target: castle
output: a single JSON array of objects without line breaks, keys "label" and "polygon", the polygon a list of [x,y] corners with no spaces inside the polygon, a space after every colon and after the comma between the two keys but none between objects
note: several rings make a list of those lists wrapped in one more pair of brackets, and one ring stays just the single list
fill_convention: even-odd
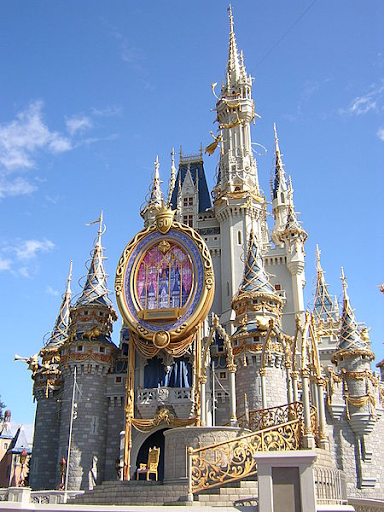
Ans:
[{"label": "castle", "polygon": [[[159,479],[170,483],[186,477],[186,445],[196,448],[229,440],[266,427],[254,419],[264,412],[281,411],[291,403],[284,425],[296,415],[301,418],[300,446],[286,444],[285,449],[317,449],[319,466],[345,475],[348,497],[382,498],[384,477],[383,419],[384,391],[383,377],[372,370],[373,355],[367,330],[357,324],[347,291],[347,280],[342,273],[344,299],[340,309],[329,293],[317,251],[317,279],[313,309],[307,312],[304,304],[306,232],[298,220],[293,200],[293,187],[282,162],[277,131],[275,126],[275,172],[271,186],[273,227],[269,230],[267,219],[267,201],[259,188],[257,164],[252,151],[251,126],[256,116],[252,92],[252,78],[247,73],[242,52],[238,51],[230,10],[229,50],[224,81],[215,107],[218,131],[207,153],[220,152],[215,187],[209,192],[205,175],[202,149],[197,155],[181,155],[177,170],[173,155],[167,197],[160,188],[159,164],[156,160],[151,192],[141,212],[145,226],[128,244],[118,265],[115,288],[123,320],[118,348],[110,339],[117,314],[108,292],[102,247],[103,223],[102,214],[84,289],[75,303],[71,304],[71,273],[52,335],[40,352],[40,360],[28,360],[34,382],[32,391],[37,402],[34,443],[29,482],[33,489],[91,489],[105,480],[133,479],[139,465],[147,460],[149,447],[160,446]],[[58,463],[64,458],[67,464],[65,473]],[[277,413],[268,428],[277,425]]]}]

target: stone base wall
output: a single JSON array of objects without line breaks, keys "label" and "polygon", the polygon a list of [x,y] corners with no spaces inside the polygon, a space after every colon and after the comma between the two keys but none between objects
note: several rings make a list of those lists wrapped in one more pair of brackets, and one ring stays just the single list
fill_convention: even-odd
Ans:
[{"label": "stone base wall", "polygon": [[33,453],[31,461],[29,483],[33,490],[47,489],[54,489],[58,487],[57,473],[59,422],[58,396],[47,398],[40,398],[37,403],[35,422]]},{"label": "stone base wall", "polygon": [[235,438],[243,433],[242,429],[230,427],[182,427],[170,429],[164,432],[165,442],[165,446],[164,483],[180,480],[185,480],[187,477],[187,449],[189,446],[196,448],[206,446]]},{"label": "stone base wall", "polygon": [[333,419],[327,415],[327,420],[329,427],[332,455],[338,469],[343,471],[347,485],[347,497],[383,499],[384,494],[384,416],[382,410],[376,410],[376,422],[373,431],[368,435],[363,437],[363,442],[359,441],[351,427],[346,415],[346,409],[344,409],[338,418]]}]

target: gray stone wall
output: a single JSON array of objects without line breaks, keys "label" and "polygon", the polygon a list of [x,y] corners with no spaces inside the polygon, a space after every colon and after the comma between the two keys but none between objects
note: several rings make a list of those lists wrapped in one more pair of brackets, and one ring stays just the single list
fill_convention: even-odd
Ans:
[{"label": "gray stone wall", "polygon": [[53,397],[39,397],[36,411],[33,450],[33,455],[31,463],[29,483],[33,490],[47,489],[54,489],[58,487],[59,482],[56,475],[57,471],[59,424],[59,405],[57,401],[58,396],[54,395]]},{"label": "gray stone wall", "polygon": [[[72,440],[69,467],[68,490],[92,489],[96,484],[100,484],[104,479],[105,459],[107,439],[107,419],[108,406],[106,392],[106,375],[107,367],[102,365],[77,365],[77,377],[78,389],[75,400],[77,404],[76,417],[73,421]],[[66,368],[64,390],[62,400],[62,406],[60,432],[58,459],[64,456],[67,460],[67,451],[70,423],[71,400],[73,385],[73,374]]]},{"label": "gray stone wall", "polygon": [[333,419],[327,415],[327,420],[330,436],[332,455],[338,469],[343,471],[347,485],[347,493],[348,497],[370,498],[382,499],[384,495],[384,447],[383,443],[384,435],[384,418],[382,410],[376,410],[376,422],[372,432],[363,438],[363,442],[359,441],[352,429],[346,415],[346,408],[339,416]]},{"label": "gray stone wall", "polygon": [[[105,468],[105,472],[104,476],[105,480],[114,480],[118,478],[116,467],[116,459],[119,459],[120,455],[120,432],[124,430],[125,388],[125,379],[121,376],[113,374],[107,376],[107,399],[108,403],[107,426],[107,436]],[[121,382],[116,382],[116,377],[121,378]]]},{"label": "gray stone wall", "polygon": [[[236,361],[237,368],[236,381],[237,415],[240,416],[244,414],[244,393],[247,395],[248,406],[250,410],[258,410],[263,408],[262,403],[262,392],[261,377],[259,371],[261,364],[261,354],[251,355],[247,354],[246,359],[247,363],[245,367],[242,357]],[[288,403],[287,392],[287,376],[282,357],[280,354],[271,354],[271,359],[269,362],[269,366],[265,368],[265,376],[266,404],[267,408]]]}]

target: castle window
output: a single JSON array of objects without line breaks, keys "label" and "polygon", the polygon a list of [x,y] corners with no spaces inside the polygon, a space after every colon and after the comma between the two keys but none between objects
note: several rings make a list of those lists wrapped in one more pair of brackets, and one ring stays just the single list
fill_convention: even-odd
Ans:
[{"label": "castle window", "polygon": [[281,289],[281,284],[275,284],[275,289],[276,291],[280,291]]},{"label": "castle window", "polygon": [[121,383],[122,381],[122,377],[120,376],[116,377],[115,378],[115,383]]},{"label": "castle window", "polygon": [[99,312],[99,316],[102,317],[103,316],[103,312]]},{"label": "castle window", "polygon": [[220,379],[226,379],[227,377],[227,376],[226,372],[220,372],[219,375]]},{"label": "castle window", "polygon": [[242,235],[241,231],[238,231],[238,245],[241,245],[242,243]]},{"label": "castle window", "polygon": [[259,336],[255,336],[254,339],[255,342],[260,340],[260,337]]},{"label": "castle window", "polygon": [[9,447],[8,443],[4,443],[3,447],[5,451],[7,448],[8,450],[8,445]]},{"label": "castle window", "polygon": [[189,206],[193,206],[193,197],[184,197],[183,202],[183,204],[185,207]]},{"label": "castle window", "polygon": [[80,345],[77,347],[77,351],[80,352],[84,351],[83,350],[83,346],[81,345]]},{"label": "castle window", "polygon": [[86,316],[88,315],[88,311],[84,311],[83,315]]},{"label": "castle window", "polygon": [[105,353],[105,347],[100,346],[99,349],[100,353]]},{"label": "castle window", "polygon": [[193,215],[184,215],[183,218],[183,223],[189,225],[187,226],[193,227]]}]

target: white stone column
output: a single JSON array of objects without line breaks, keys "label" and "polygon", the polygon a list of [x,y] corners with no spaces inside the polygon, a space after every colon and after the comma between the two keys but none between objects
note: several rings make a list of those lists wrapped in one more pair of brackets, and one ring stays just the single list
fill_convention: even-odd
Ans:
[{"label": "white stone column", "polygon": [[228,373],[229,371],[230,381],[230,414],[231,412],[230,421],[230,425],[232,426],[236,426],[238,425],[236,412],[236,389],[235,378],[236,366],[233,364],[227,367]]},{"label": "white stone column", "polygon": [[317,379],[318,393],[318,403],[319,425],[320,448],[329,448],[329,440],[326,431],[326,418],[325,414],[324,393],[325,381],[322,377]]},{"label": "white stone column", "polygon": [[265,380],[266,370],[265,368],[261,368],[259,371],[261,378],[261,383],[262,401],[262,405],[263,409],[266,409],[267,407],[266,392],[266,384]]},{"label": "white stone column", "polygon": [[315,444],[311,426],[310,406],[309,393],[309,370],[304,368],[301,372],[302,378],[302,396],[304,419],[304,425],[303,448],[314,448]]}]

